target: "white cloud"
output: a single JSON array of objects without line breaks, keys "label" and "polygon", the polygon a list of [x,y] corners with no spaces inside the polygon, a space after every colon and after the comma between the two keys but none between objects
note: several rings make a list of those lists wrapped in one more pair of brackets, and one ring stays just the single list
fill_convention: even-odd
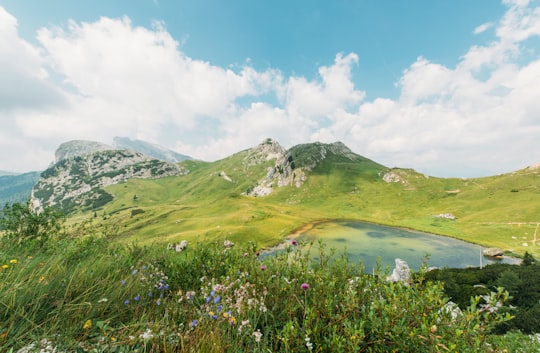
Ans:
[{"label": "white cloud", "polygon": [[483,24],[482,24],[478,26],[474,29],[474,34],[479,34],[484,32],[490,28],[493,27],[494,24],[492,22],[488,22]]},{"label": "white cloud", "polygon": [[156,22],[152,28],[135,27],[127,17],[119,19],[103,18],[91,23],[69,22],[65,28],[43,28],[38,33],[39,46],[33,45],[18,36],[16,19],[0,7],[0,115],[3,128],[0,132],[0,170],[22,171],[46,167],[53,158],[54,149],[65,140],[86,138],[110,143],[113,136],[127,136],[164,144],[198,158],[213,160],[255,145],[267,137],[275,138],[286,147],[310,141],[331,142],[341,140],[358,153],[386,165],[409,167],[434,175],[468,176],[510,171],[540,161],[540,155],[532,155],[540,146],[540,101],[537,97],[540,86],[540,57],[529,49],[527,39],[540,35],[540,9],[532,7],[527,1],[505,1],[509,9],[499,22],[485,23],[475,28],[475,33],[481,33],[494,26],[496,37],[490,44],[471,46],[455,67],[448,67],[421,56],[406,69],[396,84],[402,93],[397,99],[376,99],[364,102],[365,93],[354,86],[354,72],[362,58],[353,53],[336,55],[332,64],[319,67],[317,78],[285,76],[277,70],[258,71],[248,65],[234,71],[186,56],[162,23]]}]

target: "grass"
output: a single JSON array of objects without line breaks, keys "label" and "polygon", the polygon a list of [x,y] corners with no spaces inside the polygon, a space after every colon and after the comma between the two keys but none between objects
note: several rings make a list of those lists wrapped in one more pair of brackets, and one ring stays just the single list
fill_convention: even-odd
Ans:
[{"label": "grass", "polygon": [[[73,229],[70,236],[57,240],[48,247],[31,249],[2,244],[0,279],[0,350],[4,352],[220,352],[387,352],[396,351],[435,352],[455,351],[466,352],[501,352],[512,347],[526,347],[528,352],[540,349],[537,338],[516,333],[506,336],[492,336],[489,329],[495,324],[508,319],[493,309],[506,297],[503,291],[491,293],[484,302],[474,297],[471,307],[455,318],[444,308],[447,302],[440,284],[424,281],[422,272],[417,273],[410,285],[384,281],[386,274],[378,271],[375,276],[365,274],[361,264],[347,262],[346,256],[326,251],[323,244],[300,244],[290,241],[284,251],[269,257],[260,258],[261,245],[254,242],[233,245],[224,238],[189,243],[183,251],[177,252],[159,244],[148,246],[114,244],[106,237],[97,235],[92,224]],[[319,253],[317,262],[311,260],[310,251]]]}]

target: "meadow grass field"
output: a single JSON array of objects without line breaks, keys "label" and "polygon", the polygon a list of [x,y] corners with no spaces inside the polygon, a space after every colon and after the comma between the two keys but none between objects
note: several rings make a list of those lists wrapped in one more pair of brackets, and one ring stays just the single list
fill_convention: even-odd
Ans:
[{"label": "meadow grass field", "polygon": [[[3,242],[0,257],[0,351],[9,353],[118,352],[530,352],[540,351],[540,342],[537,336],[513,332],[500,336],[491,334],[492,327],[512,318],[502,311],[507,295],[501,288],[471,299],[471,306],[456,315],[445,296],[440,283],[424,281],[423,270],[415,274],[411,283],[389,282],[385,280],[387,273],[365,274],[361,263],[349,263],[345,255],[328,253],[322,244],[300,244],[291,239],[282,252],[271,256],[260,257],[261,246],[255,242],[236,244],[226,238],[183,243],[168,248],[162,244],[147,245],[120,245],[97,233],[91,223],[76,227],[50,239],[46,247],[16,246]],[[313,251],[318,253],[318,261],[311,260]]]}]

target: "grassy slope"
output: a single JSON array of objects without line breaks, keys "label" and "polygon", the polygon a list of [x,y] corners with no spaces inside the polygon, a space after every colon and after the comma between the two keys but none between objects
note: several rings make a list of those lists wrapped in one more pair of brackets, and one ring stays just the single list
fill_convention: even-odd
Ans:
[{"label": "grassy slope", "polygon": [[[269,196],[262,198],[246,197],[241,194],[266,175],[266,166],[244,167],[242,161],[248,152],[244,151],[223,160],[211,163],[185,160],[184,165],[191,171],[189,175],[155,180],[133,180],[106,188],[116,199],[97,212],[98,220],[107,215],[105,223],[119,225],[119,240],[145,243],[203,239],[256,240],[259,244],[270,245],[277,243],[299,226],[322,219],[354,219],[410,228],[454,237],[488,246],[494,246],[521,253],[527,250],[538,256],[540,252],[532,245],[531,240],[540,217],[539,183],[540,171],[525,170],[505,175],[474,179],[442,178],[426,177],[411,170],[399,170],[400,174],[406,178],[406,183],[385,183],[378,174],[384,167],[368,160],[352,163],[345,158],[331,155],[309,175],[306,183],[300,189],[293,186],[278,188]],[[458,220],[450,220],[433,217],[442,213],[453,213]],[[231,182],[218,175],[222,170],[231,178]],[[145,212],[131,216],[133,209],[141,209]],[[532,224],[508,224],[511,222],[523,222]]]}]

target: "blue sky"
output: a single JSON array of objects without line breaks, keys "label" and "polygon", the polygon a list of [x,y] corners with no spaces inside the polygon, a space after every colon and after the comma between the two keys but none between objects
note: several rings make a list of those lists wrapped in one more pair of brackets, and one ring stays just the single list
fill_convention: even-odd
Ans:
[{"label": "blue sky", "polygon": [[0,139],[4,152],[16,146],[17,154],[0,152],[0,170],[24,171],[44,168],[52,161],[57,144],[72,139],[88,139],[111,143],[113,135],[141,138],[205,160],[215,160],[273,137],[286,147],[312,141],[331,142],[341,140],[356,152],[386,165],[411,168],[435,176],[480,176],[512,171],[540,162],[540,109],[534,94],[540,91],[540,5],[538,0],[374,1],[350,0],[323,1],[311,0],[284,1],[212,0],[190,1],[137,0],[105,1],[54,1],[1,0],[0,5],[0,37],[6,45],[0,48],[0,74],[6,78],[0,84],[0,117],[3,121]]}]

